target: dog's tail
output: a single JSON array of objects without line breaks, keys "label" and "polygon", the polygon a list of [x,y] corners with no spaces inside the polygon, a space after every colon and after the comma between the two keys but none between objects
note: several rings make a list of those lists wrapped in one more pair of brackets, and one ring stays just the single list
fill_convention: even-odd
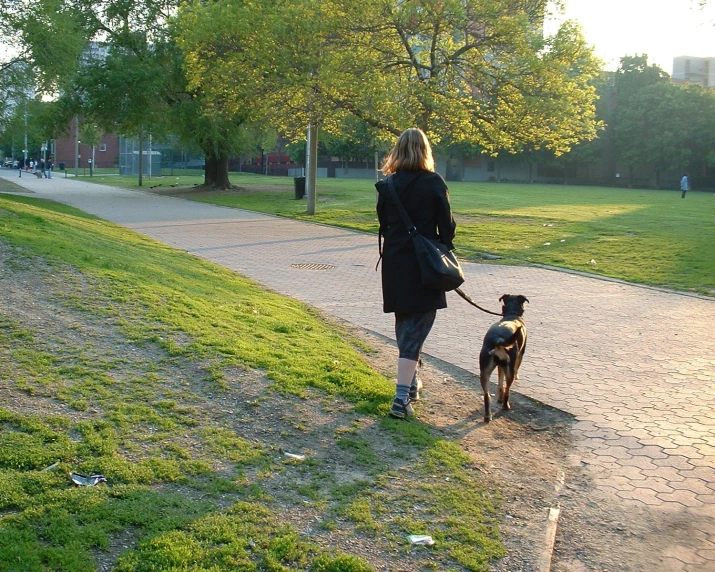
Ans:
[{"label": "dog's tail", "polygon": [[506,363],[510,363],[510,358],[508,353],[514,346],[513,341],[510,345],[505,345],[506,341],[501,338],[495,341],[495,346],[489,353],[494,357]]}]

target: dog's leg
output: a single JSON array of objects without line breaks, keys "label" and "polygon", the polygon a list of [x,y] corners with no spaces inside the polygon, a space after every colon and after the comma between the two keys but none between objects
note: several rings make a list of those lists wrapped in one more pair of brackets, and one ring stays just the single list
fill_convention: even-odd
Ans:
[{"label": "dog's leg", "polygon": [[505,370],[503,366],[498,366],[498,377],[497,398],[496,396],[497,403],[502,403],[504,395]]},{"label": "dog's leg", "polygon": [[489,383],[490,377],[496,365],[495,360],[490,360],[484,367],[480,369],[480,380],[484,398],[484,421],[489,423],[492,419],[490,404]]},{"label": "dog's leg", "polygon": [[510,410],[511,406],[509,401],[510,395],[510,389],[514,379],[515,372],[509,368],[506,375],[506,383],[502,402],[502,410]]},{"label": "dog's leg", "polygon": [[506,368],[506,384],[502,404],[503,410],[510,410],[511,406],[509,401],[510,395],[510,389],[512,384],[518,373],[518,369],[521,361],[521,353],[519,352],[519,348],[516,348],[517,354],[514,360],[507,364]]}]

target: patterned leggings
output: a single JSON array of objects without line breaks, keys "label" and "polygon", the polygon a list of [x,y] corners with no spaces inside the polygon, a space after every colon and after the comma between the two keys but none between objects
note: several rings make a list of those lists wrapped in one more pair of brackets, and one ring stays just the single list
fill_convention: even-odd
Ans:
[{"label": "patterned leggings", "polygon": [[417,361],[419,358],[423,344],[431,329],[436,316],[436,309],[425,313],[421,313],[395,314],[395,330],[400,359],[401,358]]}]

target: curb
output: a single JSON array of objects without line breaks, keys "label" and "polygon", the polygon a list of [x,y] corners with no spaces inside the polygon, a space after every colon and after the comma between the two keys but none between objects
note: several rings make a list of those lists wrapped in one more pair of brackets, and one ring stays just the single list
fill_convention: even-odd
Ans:
[{"label": "curb", "polygon": [[561,509],[559,508],[550,508],[547,520],[545,539],[545,545],[540,555],[536,568],[538,572],[550,572],[554,545],[558,521]]}]

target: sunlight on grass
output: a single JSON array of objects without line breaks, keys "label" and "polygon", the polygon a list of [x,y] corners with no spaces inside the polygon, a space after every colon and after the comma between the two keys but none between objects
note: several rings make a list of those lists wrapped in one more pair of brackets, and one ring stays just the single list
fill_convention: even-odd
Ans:
[{"label": "sunlight on grass", "polygon": [[594,221],[624,214],[634,213],[646,209],[646,205],[621,205],[617,204],[583,205],[576,205],[564,204],[559,205],[533,206],[533,207],[504,210],[495,209],[491,211],[491,215],[526,217],[534,218],[537,224],[548,224],[540,222],[543,219],[551,219],[561,222],[571,222]]}]

